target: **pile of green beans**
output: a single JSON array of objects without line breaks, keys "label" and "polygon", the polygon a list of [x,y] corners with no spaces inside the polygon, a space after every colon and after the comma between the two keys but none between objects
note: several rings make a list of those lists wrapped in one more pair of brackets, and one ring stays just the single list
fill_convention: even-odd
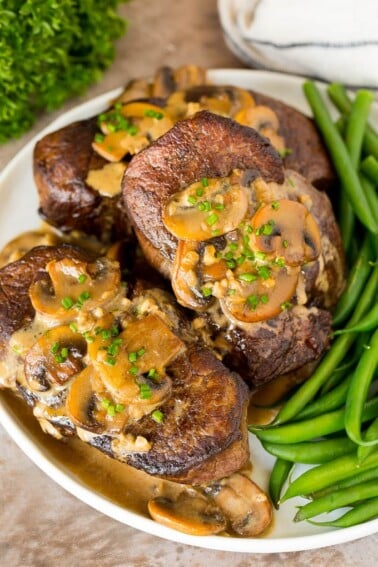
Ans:
[{"label": "pile of green beans", "polygon": [[[348,527],[378,517],[378,238],[378,134],[368,122],[373,95],[367,90],[359,90],[352,101],[343,86],[336,84],[329,85],[327,92],[331,101],[341,113],[335,124],[315,83],[306,81],[303,88],[318,128],[331,157],[340,182],[340,195],[338,218],[349,267],[349,273],[344,291],[333,314],[333,330],[330,347],[309,379],[296,390],[284,404],[272,424],[265,426],[249,426],[249,430],[258,437],[266,451],[276,457],[269,484],[270,497],[276,507],[290,498],[301,496],[310,500],[306,505],[300,506],[294,520],[338,527]],[[336,520],[314,521],[316,516],[346,507],[352,508]],[[314,466],[294,479],[299,462]]]}]

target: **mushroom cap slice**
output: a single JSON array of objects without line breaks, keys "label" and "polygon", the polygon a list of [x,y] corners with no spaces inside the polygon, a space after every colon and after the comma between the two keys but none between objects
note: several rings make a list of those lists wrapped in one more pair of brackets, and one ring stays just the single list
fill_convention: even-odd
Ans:
[{"label": "mushroom cap slice", "polygon": [[259,535],[266,530],[271,523],[272,519],[272,506],[265,492],[260,489],[257,485],[243,474],[239,473],[235,473],[217,483],[205,488],[205,492],[210,495],[229,521],[234,532],[245,537],[253,537]]},{"label": "mushroom cap slice", "polygon": [[252,283],[244,283],[239,288],[239,292],[233,295],[227,295],[219,300],[222,309],[227,318],[236,324],[241,321],[243,322],[252,323],[271,319],[279,314],[282,310],[286,308],[286,304],[291,300],[295,293],[299,275],[299,268],[293,268],[289,271],[283,267],[274,267],[270,269],[270,278],[266,280],[257,277]]},{"label": "mushroom cap slice", "polygon": [[84,368],[83,358],[86,353],[87,347],[85,339],[77,333],[75,333],[67,326],[59,326],[48,330],[32,347],[27,353],[25,358],[24,367],[25,376],[28,384],[32,390],[43,390],[47,389],[54,384],[63,385],[75,375],[79,373]]},{"label": "mushroom cap slice", "polygon": [[[173,195],[166,203],[163,214],[163,222],[167,229],[179,240],[203,241],[229,232],[236,229],[247,213],[248,205],[248,189],[239,185],[232,185],[222,179],[211,179],[206,181],[208,185],[205,195],[200,198],[196,198],[196,191],[205,192],[200,183],[194,183],[184,190]],[[195,200],[192,204],[190,199]]]},{"label": "mushroom cap slice", "polygon": [[175,500],[171,500],[167,498],[159,497],[148,502],[148,510],[152,518],[156,521],[166,526],[190,535],[201,536],[216,534],[224,530],[226,526],[226,521],[218,507],[211,503],[205,498],[198,495],[193,496],[183,493]]},{"label": "mushroom cap slice", "polygon": [[89,431],[99,433],[105,430],[105,424],[98,420],[98,416],[94,417],[95,402],[95,394],[93,388],[92,377],[95,372],[93,366],[87,366],[75,379],[69,388],[66,401],[67,414],[76,426]]},{"label": "mushroom cap slice", "polygon": [[254,244],[257,249],[268,254],[274,254],[284,258],[287,264],[295,266],[316,260],[321,252],[321,239],[318,225],[310,211],[302,204],[293,200],[281,199],[274,202],[274,206],[270,203],[260,207],[251,220],[251,225],[254,231]]},{"label": "mushroom cap slice", "polygon": [[64,258],[60,260],[53,260],[46,265],[47,276],[33,283],[29,290],[30,299],[34,308],[38,312],[55,320],[66,321],[72,320],[72,313],[74,309],[89,311],[97,307],[102,307],[110,303],[120,291],[120,273],[118,263],[104,258],[100,259],[93,263],[87,263],[74,259]]}]

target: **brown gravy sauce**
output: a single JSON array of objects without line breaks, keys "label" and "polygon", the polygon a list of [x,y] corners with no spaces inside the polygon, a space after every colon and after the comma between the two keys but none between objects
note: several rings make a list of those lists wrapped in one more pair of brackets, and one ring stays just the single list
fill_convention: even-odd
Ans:
[{"label": "brown gravy sauce", "polygon": [[85,484],[96,492],[110,499],[115,503],[132,511],[150,517],[147,510],[147,504],[150,499],[158,496],[175,497],[187,488],[183,485],[156,478],[111,458],[77,438],[71,438],[60,441],[43,432],[40,427],[31,410],[22,399],[17,398],[12,392],[5,390],[0,393],[7,406],[16,417],[27,429],[36,442],[42,445],[59,465],[63,467]]}]

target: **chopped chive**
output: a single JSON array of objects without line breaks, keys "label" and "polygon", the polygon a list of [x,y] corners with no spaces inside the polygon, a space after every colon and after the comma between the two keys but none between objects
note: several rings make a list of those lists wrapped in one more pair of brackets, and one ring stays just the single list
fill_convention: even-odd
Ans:
[{"label": "chopped chive", "polygon": [[215,213],[212,213],[206,218],[206,222],[208,226],[212,226],[219,220],[218,215],[215,214]]},{"label": "chopped chive", "polygon": [[122,412],[123,410],[124,412],[125,406],[123,404],[119,403],[118,402],[115,406],[115,411],[118,413]]},{"label": "chopped chive", "polygon": [[138,367],[136,366],[132,366],[131,368],[130,366],[129,373],[133,375],[137,375],[139,371]]},{"label": "chopped chive", "polygon": [[111,356],[115,356],[118,355],[119,351],[119,347],[117,344],[111,343],[107,349],[107,351]]},{"label": "chopped chive", "polygon": [[207,177],[203,177],[201,180],[201,183],[203,187],[208,187],[209,184],[208,179]]},{"label": "chopped chive", "polygon": [[238,244],[236,243],[231,243],[230,242],[229,247],[231,251],[236,251],[238,247]]},{"label": "chopped chive", "polygon": [[289,177],[286,179],[288,179],[288,183],[293,187],[296,187],[296,185],[293,179]]},{"label": "chopped chive", "polygon": [[135,126],[130,126],[127,131],[131,136],[135,136],[138,132],[138,128]]},{"label": "chopped chive", "polygon": [[71,309],[74,304],[73,300],[69,297],[67,296],[63,298],[62,297],[61,304],[66,310]]},{"label": "chopped chive", "polygon": [[164,419],[164,414],[159,410],[154,410],[151,415],[151,416],[154,421],[158,423],[162,423]]},{"label": "chopped chive", "polygon": [[196,204],[197,200],[198,199],[194,196],[189,196],[188,198],[188,202],[193,205]]},{"label": "chopped chive", "polygon": [[135,352],[130,352],[128,355],[128,360],[131,362],[135,362],[137,359],[137,353]]},{"label": "chopped chive", "polygon": [[86,279],[87,281],[87,276],[84,274],[80,274],[78,277],[78,283],[81,284],[85,283]]},{"label": "chopped chive", "polygon": [[271,204],[271,206],[274,210],[278,210],[280,206],[280,205],[279,201],[273,201]]},{"label": "chopped chive", "polygon": [[143,347],[139,349],[136,354],[137,354],[138,357],[140,357],[144,355],[146,351],[147,350]]},{"label": "chopped chive", "polygon": [[116,126],[112,123],[107,123],[107,129],[108,129],[110,133],[114,133],[116,130]]},{"label": "chopped chive", "polygon": [[111,405],[111,401],[107,399],[103,399],[102,401],[101,399],[101,406],[106,409]]},{"label": "chopped chive", "polygon": [[288,301],[285,302],[280,305],[280,306],[282,310],[286,310],[292,307],[292,303]]},{"label": "chopped chive", "polygon": [[201,188],[197,188],[196,191],[196,195],[200,197],[204,195],[204,190]]},{"label": "chopped chive", "polygon": [[143,399],[150,399],[152,394],[151,391],[151,389],[149,385],[145,383],[141,383],[139,387],[140,387],[140,398]]},{"label": "chopped chive", "polygon": [[107,356],[106,359],[106,363],[112,366],[115,366],[117,361],[116,362],[116,358],[113,356]]},{"label": "chopped chive", "polygon": [[229,296],[230,295],[234,295],[236,293],[236,289],[232,288],[229,288],[227,292]]},{"label": "chopped chive", "polygon": [[260,296],[260,299],[261,303],[266,304],[269,302],[269,297],[266,295],[264,294]]},{"label": "chopped chive", "polygon": [[202,291],[202,295],[205,297],[210,297],[212,294],[212,288],[208,287],[203,287],[201,291]]},{"label": "chopped chive", "polygon": [[159,376],[157,370],[155,368],[151,368],[148,372],[147,375],[149,378],[154,379],[158,378]]},{"label": "chopped chive", "polygon": [[97,143],[102,143],[104,141],[105,137],[103,134],[97,133],[95,136],[94,141]]},{"label": "chopped chive", "polygon": [[290,148],[283,148],[282,150],[278,150],[278,152],[281,158],[284,158],[290,155],[291,155],[293,150]]},{"label": "chopped chive", "polygon": [[252,234],[253,230],[252,226],[248,225],[246,230],[248,234]]},{"label": "chopped chive", "polygon": [[247,303],[251,309],[256,309],[259,302],[259,299],[257,295],[249,295],[247,299]]},{"label": "chopped chive", "polygon": [[246,255],[242,254],[236,259],[236,264],[239,266],[243,264],[244,263],[246,259]]},{"label": "chopped chive", "polygon": [[116,412],[115,406],[112,404],[110,404],[107,409],[107,412],[109,416],[114,417]]},{"label": "chopped chive", "polygon": [[237,264],[235,260],[231,259],[233,260],[229,260],[226,262],[226,266],[230,269],[231,269],[231,270],[235,268]]},{"label": "chopped chive", "polygon": [[258,272],[258,276],[264,279],[267,279],[271,277],[271,273],[270,269],[266,266],[260,266],[257,271]]},{"label": "chopped chive", "polygon": [[224,257],[226,258],[224,259],[230,260],[234,258],[232,257],[234,257],[232,252],[230,251],[231,252],[227,252]]},{"label": "chopped chive", "polygon": [[223,210],[225,209],[225,205],[221,203],[216,203],[214,206],[215,209],[218,210]]},{"label": "chopped chive", "polygon": [[67,358],[69,353],[69,351],[67,347],[63,347],[61,350],[61,356],[65,358]]},{"label": "chopped chive", "polygon": [[220,235],[220,231],[219,229],[216,229],[212,230],[212,235],[214,236],[218,236]]},{"label": "chopped chive", "polygon": [[52,346],[51,349],[51,353],[56,354],[58,351],[60,347],[60,346],[59,342],[55,342]]},{"label": "chopped chive", "polygon": [[255,252],[255,256],[257,259],[264,260],[265,260],[266,256],[266,253],[258,251]]},{"label": "chopped chive", "polygon": [[123,106],[121,102],[118,102],[114,104],[114,109],[120,111],[118,110],[122,110],[122,106]]},{"label": "chopped chive", "polygon": [[201,211],[205,211],[205,206],[203,202],[200,202],[197,206],[198,210]]},{"label": "chopped chive", "polygon": [[284,258],[279,257],[274,260],[274,264],[280,267],[285,267],[286,263],[284,259]]},{"label": "chopped chive", "polygon": [[[265,224],[261,227],[260,228],[262,234],[267,236],[271,235],[273,231],[273,227],[274,223],[273,221],[269,221],[269,222]],[[273,224],[271,223],[273,222]]]},{"label": "chopped chive", "polygon": [[288,240],[284,239],[282,242],[283,247],[286,248],[290,245],[289,244]]},{"label": "chopped chive", "polygon": [[111,330],[107,329],[102,329],[99,334],[100,334],[101,338],[106,339],[104,340],[111,338]]},{"label": "chopped chive", "polygon": [[239,280],[246,282],[252,282],[256,280],[257,278],[258,277],[254,274],[250,273],[243,273],[245,274],[240,274],[238,277]]},{"label": "chopped chive", "polygon": [[71,322],[69,326],[70,330],[75,333],[79,332],[78,331],[78,329],[77,325],[73,322]]}]

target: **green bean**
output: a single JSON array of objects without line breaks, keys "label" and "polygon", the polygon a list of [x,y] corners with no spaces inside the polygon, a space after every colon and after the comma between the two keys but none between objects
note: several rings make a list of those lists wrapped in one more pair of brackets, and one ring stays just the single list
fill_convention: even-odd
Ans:
[{"label": "green bean", "polygon": [[285,493],[280,500],[281,503],[293,497],[308,495],[332,485],[340,481],[351,477],[360,471],[364,471],[378,467],[378,453],[376,450],[372,455],[368,456],[364,462],[360,463],[356,454],[343,456],[330,462],[319,465],[305,472],[291,483]]},{"label": "green bean", "polygon": [[[339,111],[346,115],[348,115],[351,109],[352,103],[344,87],[338,83],[333,83],[328,86],[327,92],[333,104],[337,107]],[[363,143],[363,149],[366,154],[371,154],[378,158],[378,135],[374,129],[368,124],[365,131]]]},{"label": "green bean", "polygon": [[269,483],[269,495],[274,506],[277,510],[279,507],[279,500],[281,495],[282,489],[293,467],[293,463],[282,459],[278,458],[275,463],[271,472]]},{"label": "green bean", "polygon": [[346,363],[339,366],[333,371],[331,375],[322,387],[320,391],[320,395],[323,396],[331,390],[340,385],[340,384],[346,376],[350,374],[350,372],[354,367],[359,358],[354,353],[352,358],[349,359]]},{"label": "green bean", "polygon": [[[331,348],[326,354],[312,375],[293,395],[283,407],[274,421],[273,426],[290,420],[301,411],[316,394],[339,364],[349,350],[355,339],[356,335],[352,333],[339,336],[334,342]],[[357,323],[359,319],[363,317],[370,306],[374,294],[378,285],[378,267],[376,267],[373,272],[367,284],[351,318],[347,325],[348,328]]]},{"label": "green bean", "polygon": [[351,440],[344,436],[337,439],[329,439],[321,441],[287,444],[283,444],[264,442],[262,443],[265,450],[271,454],[281,459],[292,462],[307,464],[318,464],[328,462],[340,456],[350,453],[356,449],[356,445]]},{"label": "green bean", "polygon": [[[365,433],[365,440],[369,441],[378,439],[378,417],[369,426]],[[360,462],[363,462],[369,455],[373,453],[376,448],[374,445],[367,446],[365,445],[360,445],[357,450],[357,455]]]},{"label": "green bean", "polygon": [[303,87],[304,93],[312,109],[313,114],[318,127],[322,134],[325,143],[332,158],[333,164],[355,213],[363,225],[372,233],[378,234],[378,225],[370,210],[356,171],[353,166],[345,145],[337,129],[334,125],[327,109],[315,84],[310,81],[306,81]]},{"label": "green bean", "polygon": [[358,332],[358,333],[372,330],[378,326],[378,304],[377,302],[367,314],[357,323],[353,326],[348,328],[338,330],[333,333],[333,335],[337,335],[352,332]]},{"label": "green bean", "polygon": [[[376,189],[371,181],[362,173],[359,174],[360,181],[370,208],[372,212],[376,219],[378,219],[378,198]],[[374,239],[373,243],[373,247],[376,257],[378,256],[378,239]]]},{"label": "green bean", "polygon": [[[282,425],[274,427],[249,425],[248,428],[250,432],[255,434],[260,440],[266,442],[288,444],[309,441],[315,438],[338,432],[344,430],[344,424],[345,409],[344,408],[320,415],[310,419]],[[362,418],[363,422],[369,421],[378,416],[378,397],[374,397],[365,403]]]},{"label": "green bean", "polygon": [[360,167],[361,167],[361,171],[373,182],[375,186],[378,186],[378,163],[377,159],[370,155],[363,160]]},{"label": "green bean", "polygon": [[349,438],[359,445],[373,445],[378,444],[378,438],[370,441],[363,441],[361,434],[361,423],[364,404],[367,398],[370,385],[373,379],[378,363],[378,328],[374,333],[369,344],[369,348],[363,353],[352,378],[346,401],[345,412],[345,429]]},{"label": "green bean", "polygon": [[300,507],[294,519],[295,522],[302,521],[313,517],[323,513],[329,512],[336,509],[353,504],[359,501],[369,499],[374,497],[378,497],[378,483],[374,480],[356,485],[348,490],[335,491],[333,493],[318,499]]},{"label": "green bean", "polygon": [[338,216],[339,220],[338,222],[342,241],[345,252],[349,252],[352,242],[352,240],[355,229],[355,215],[353,209],[348,200],[343,192],[341,192],[339,198],[339,214]]},{"label": "green bean", "polygon": [[329,486],[326,488],[312,493],[309,496],[314,499],[320,498],[326,495],[334,492],[338,490],[343,490],[368,481],[373,480],[377,481],[378,477],[378,467],[374,468],[368,469],[355,474],[354,476],[341,481]]},{"label": "green bean", "polygon": [[310,523],[321,526],[344,527],[342,528],[353,526],[367,521],[378,517],[378,497],[367,500],[351,510],[339,518],[333,521],[325,522],[316,522],[309,520]]},{"label": "green bean", "polygon": [[345,289],[339,300],[333,316],[333,325],[336,327],[344,322],[351,313],[357,302],[365,285],[365,283],[371,271],[371,267],[369,263],[373,257],[371,247],[371,242],[369,236],[366,236],[363,243],[359,254],[352,268],[351,268]]},{"label": "green bean", "polygon": [[357,170],[361,155],[362,144],[371,105],[374,99],[374,97],[371,91],[363,90],[358,90],[352,104],[346,127],[345,136],[345,143],[349,153],[353,167]]},{"label": "green bean", "polygon": [[348,376],[343,382],[308,405],[295,417],[295,421],[311,418],[323,413],[338,409],[345,404],[345,402],[351,380],[351,376]]}]

